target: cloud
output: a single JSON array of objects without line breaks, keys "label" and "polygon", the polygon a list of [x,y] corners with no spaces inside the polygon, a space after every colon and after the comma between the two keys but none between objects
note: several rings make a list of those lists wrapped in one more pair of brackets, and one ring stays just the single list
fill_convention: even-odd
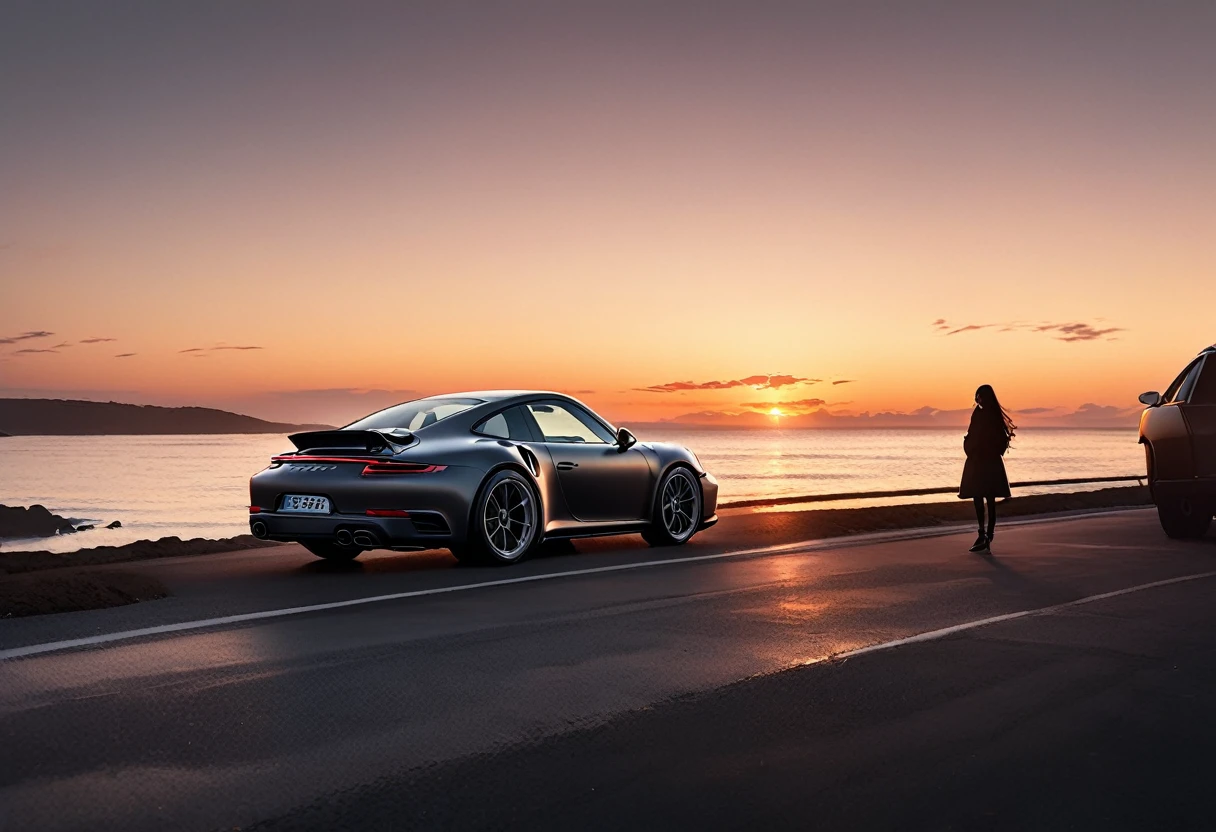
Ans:
[{"label": "cloud", "polygon": [[19,335],[0,338],[0,344],[13,344],[22,341],[41,338],[45,338],[54,335],[54,332],[45,331],[28,331]]},{"label": "cloud", "polygon": [[843,379],[839,380],[835,380],[830,383],[834,386],[851,383],[853,383],[857,380],[851,379]]},{"label": "cloud", "polygon": [[58,350],[58,349],[71,347],[73,344],[69,342],[63,342],[55,345],[52,349]]},{"label": "cloud", "polygon": [[113,357],[117,358],[123,358],[132,357],[138,354],[136,353],[121,353],[123,354],[118,354]]},{"label": "cloud", "polygon": [[118,340],[114,338],[93,337],[81,340],[77,343],[84,344],[91,344],[113,342]]},{"label": "cloud", "polygon": [[666,393],[700,390],[718,390],[742,387],[750,387],[757,390],[773,389],[800,384],[815,384],[823,379],[812,379],[783,374],[765,374],[763,375],[754,375],[739,379],[724,381],[715,380],[706,382],[678,381],[634,389],[641,392]]},{"label": "cloud", "polygon": [[1061,409],[1058,407],[1035,407],[1018,409],[1014,411],[1015,413],[1029,415],[1037,415],[1051,413]]},{"label": "cloud", "polygon": [[37,349],[33,348],[27,348],[18,350],[13,353],[14,355],[29,354],[33,354],[58,353],[58,349],[50,348]]},{"label": "cloud", "polygon": [[1001,332],[1025,331],[1052,335],[1057,340],[1067,342],[1090,341],[1101,339],[1112,334],[1125,331],[1123,327],[1108,327],[1082,322],[1050,322],[1028,323],[1019,321],[1002,323],[968,324],[960,326],[949,325],[944,319],[938,319],[931,324],[935,330],[948,336],[994,328]]},{"label": "cloud", "polygon": [[1058,340],[1068,342],[1096,340],[1108,334],[1124,331],[1122,327],[1114,327],[1098,328],[1086,323],[1077,322],[1073,323],[1046,324],[1035,327],[1036,332],[1055,332]]},{"label": "cloud", "polygon": [[223,344],[209,347],[197,347],[179,350],[179,354],[198,353],[212,351],[229,350],[244,351],[265,349],[261,346],[249,345],[221,345]]}]

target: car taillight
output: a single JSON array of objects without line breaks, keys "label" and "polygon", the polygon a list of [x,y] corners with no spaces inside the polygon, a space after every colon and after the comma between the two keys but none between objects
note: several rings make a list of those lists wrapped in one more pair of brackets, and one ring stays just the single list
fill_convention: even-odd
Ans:
[{"label": "car taillight", "polygon": [[249,506],[249,514],[255,514],[260,513],[263,509],[258,506]]},{"label": "car taillight", "polygon": [[375,462],[366,465],[362,472],[361,476],[376,476],[432,473],[444,470],[448,466],[419,463],[391,461]]}]

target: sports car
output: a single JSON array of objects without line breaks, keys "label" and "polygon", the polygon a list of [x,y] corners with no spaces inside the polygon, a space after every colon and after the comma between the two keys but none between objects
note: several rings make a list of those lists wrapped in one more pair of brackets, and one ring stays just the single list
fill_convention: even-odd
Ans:
[{"label": "sports car", "polygon": [[393,406],[338,429],[291,434],[293,450],[276,456],[250,480],[250,529],[257,538],[298,542],[320,558],[349,561],[368,549],[412,550],[446,548],[463,562],[503,564],[518,562],[544,540],[637,533],[656,546],[684,544],[698,531],[716,523],[717,483],[693,452],[679,445],[638,441],[627,428],[615,428],[576,399],[558,393],[531,391],[491,391],[439,395]]}]

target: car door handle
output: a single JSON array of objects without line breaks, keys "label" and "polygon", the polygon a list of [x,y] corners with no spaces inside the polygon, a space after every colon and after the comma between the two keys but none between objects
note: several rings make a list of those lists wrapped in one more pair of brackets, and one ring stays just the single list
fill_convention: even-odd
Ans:
[{"label": "car door handle", "polygon": [[557,462],[556,468],[560,471],[568,471],[578,467],[577,463],[567,461]]}]

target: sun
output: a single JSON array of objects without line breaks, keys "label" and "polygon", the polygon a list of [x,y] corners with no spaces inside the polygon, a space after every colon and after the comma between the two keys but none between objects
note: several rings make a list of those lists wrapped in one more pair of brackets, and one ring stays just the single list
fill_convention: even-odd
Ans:
[{"label": "sun", "polygon": [[780,409],[774,406],[769,412],[770,415],[774,417],[779,417],[783,415]]}]

